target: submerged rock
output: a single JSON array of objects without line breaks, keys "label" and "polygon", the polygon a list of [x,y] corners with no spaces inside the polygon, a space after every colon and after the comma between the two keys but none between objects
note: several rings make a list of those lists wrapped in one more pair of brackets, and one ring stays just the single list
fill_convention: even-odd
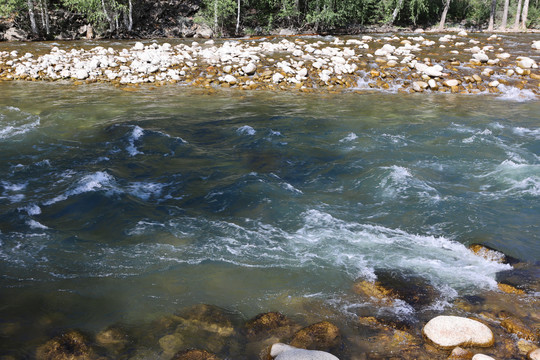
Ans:
[{"label": "submerged rock", "polygon": [[128,334],[118,327],[113,326],[99,332],[96,336],[96,343],[101,346],[114,353],[119,353],[123,351],[129,343],[129,339]]},{"label": "submerged rock", "polygon": [[179,352],[172,357],[171,360],[221,360],[216,355],[209,352],[205,350],[196,349],[192,349],[190,350],[186,350]]},{"label": "submerged rock", "polygon": [[526,325],[519,319],[514,317],[507,317],[501,322],[501,326],[510,333],[514,334],[520,338],[531,341],[536,341],[537,337],[535,333]]},{"label": "submerged rock", "polygon": [[430,320],[424,327],[422,331],[425,337],[437,346],[443,348],[448,349],[460,346],[470,347],[468,346],[488,347],[492,346],[494,342],[494,336],[490,328],[478,321],[462,317],[452,316],[439,316]]},{"label": "submerged rock", "polygon": [[338,358],[330,353],[316,350],[311,350],[301,349],[288,345],[280,343],[276,343],[271,347],[270,355],[276,360],[338,360]]},{"label": "submerged rock", "polygon": [[290,344],[295,347],[312,350],[316,350],[329,351],[338,347],[341,343],[341,335],[338,327],[327,321],[323,321],[306,327],[298,331],[294,336]]},{"label": "submerged rock", "polygon": [[36,360],[90,360],[96,358],[95,354],[88,341],[82,334],[77,331],[71,331],[54,338],[38,348],[36,352]]},{"label": "submerged rock", "polygon": [[279,338],[286,338],[292,336],[297,329],[298,331],[298,326],[284,315],[278,312],[269,312],[267,313],[260,314],[246,323],[244,327],[244,332],[249,341],[254,341],[252,340],[273,336]]}]

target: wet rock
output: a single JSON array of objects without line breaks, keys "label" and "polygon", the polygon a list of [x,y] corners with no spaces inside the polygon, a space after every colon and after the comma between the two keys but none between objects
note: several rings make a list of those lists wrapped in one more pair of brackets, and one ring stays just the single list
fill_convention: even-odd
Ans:
[{"label": "wet rock", "polygon": [[536,40],[538,41],[533,41],[533,44],[531,46],[533,49],[540,50],[540,40]]},{"label": "wet rock", "polygon": [[386,289],[390,289],[393,297],[404,301],[416,309],[418,309],[432,303],[439,297],[440,293],[424,278],[411,274],[406,274],[392,271],[382,270],[376,270],[375,274],[377,277],[377,283]]},{"label": "wet rock", "polygon": [[494,342],[494,336],[491,330],[485,325],[478,321],[466,318],[454,316],[439,316],[430,320],[424,327],[422,331],[425,337],[437,346],[447,349],[458,346],[467,347],[471,346],[486,347],[492,346]]},{"label": "wet rock", "polygon": [[490,87],[498,87],[500,85],[499,81],[495,80],[496,81],[489,82],[488,85]]},{"label": "wet rock", "polygon": [[[540,360],[540,348],[538,348],[536,349],[531,351],[527,354],[527,358],[530,360]],[[539,40],[539,45],[538,49],[540,50],[540,42]]]},{"label": "wet rock", "polygon": [[88,340],[80,333],[76,331],[71,331],[69,332],[54,338],[38,348],[36,352],[36,360],[88,360],[96,358],[94,351],[89,344]]},{"label": "wet rock", "polygon": [[473,253],[486,259],[486,260],[493,261],[499,263],[507,263],[507,260],[506,255],[498,251],[482,245],[478,244],[474,244],[470,246],[469,247],[469,248]]},{"label": "wet rock", "polygon": [[455,87],[459,85],[460,83],[460,81],[455,79],[449,79],[451,80],[446,80],[444,83],[445,86],[450,87]]},{"label": "wet rock", "polygon": [[531,352],[538,348],[538,346],[532,342],[527,340],[521,339],[517,341],[517,347],[520,355],[526,355]]},{"label": "wet rock", "polygon": [[472,358],[472,360],[495,360],[495,359],[487,355],[483,354],[475,354]]},{"label": "wet rock", "polygon": [[470,350],[464,349],[460,347],[455,347],[452,351],[449,357],[447,358],[450,360],[471,360],[474,355]]},{"label": "wet rock", "polygon": [[427,83],[423,81],[414,81],[412,85],[414,91],[419,92],[421,92],[428,87],[428,83]]},{"label": "wet rock", "polygon": [[499,290],[500,290],[505,293],[512,294],[522,295],[525,294],[525,291],[516,288],[510,285],[506,284],[499,283],[498,286]]},{"label": "wet rock", "polygon": [[377,282],[372,282],[364,280],[358,281],[353,285],[353,291],[357,294],[373,299],[386,304],[391,304],[395,296],[395,295],[392,291],[385,288]]},{"label": "wet rock", "polygon": [[320,351],[314,350],[310,350],[302,349],[288,345],[280,343],[276,343],[271,347],[270,355],[276,360],[338,360],[337,357],[327,352]]},{"label": "wet rock", "polygon": [[514,317],[507,317],[501,322],[501,326],[508,332],[516,335],[520,338],[531,341],[536,341],[536,336],[534,332],[529,328],[520,320]]},{"label": "wet rock", "polygon": [[173,360],[221,360],[216,355],[209,352],[205,350],[196,349],[193,349],[189,350],[185,350],[177,353],[170,359]]},{"label": "wet rock", "polygon": [[184,340],[181,334],[175,333],[174,334],[166,335],[160,338],[158,342],[161,348],[165,354],[171,355],[181,350],[184,346]]},{"label": "wet rock", "polygon": [[121,329],[117,327],[110,327],[106,329],[99,332],[96,336],[96,343],[114,353],[119,353],[123,351],[129,343],[129,338],[127,333]]},{"label": "wet rock", "polygon": [[284,315],[278,312],[270,312],[257,315],[254,319],[250,320],[245,324],[244,331],[248,340],[252,341],[256,339],[273,336],[280,338],[286,338],[292,336],[297,329],[298,331],[298,326]]},{"label": "wet rock", "polygon": [[290,344],[295,347],[312,350],[316,350],[329,351],[338,347],[341,343],[341,336],[338,327],[327,321],[323,321],[304,328],[296,332]]}]

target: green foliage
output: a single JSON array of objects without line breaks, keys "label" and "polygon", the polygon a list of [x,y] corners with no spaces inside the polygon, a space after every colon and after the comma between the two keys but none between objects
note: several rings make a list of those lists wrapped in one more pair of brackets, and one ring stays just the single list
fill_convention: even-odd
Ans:
[{"label": "green foliage", "polygon": [[26,8],[25,2],[21,0],[2,0],[0,3],[0,17],[9,17],[15,15],[17,15],[20,11],[24,11]]}]

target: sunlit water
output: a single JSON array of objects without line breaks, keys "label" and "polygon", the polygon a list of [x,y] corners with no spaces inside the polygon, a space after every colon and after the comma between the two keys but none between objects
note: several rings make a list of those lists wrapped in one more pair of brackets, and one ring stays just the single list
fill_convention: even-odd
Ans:
[{"label": "sunlit water", "polygon": [[[29,353],[58,329],[75,328],[94,332],[116,322],[141,324],[189,305],[204,303],[219,305],[247,319],[259,313],[277,310],[289,315],[321,319],[320,308],[328,308],[346,319],[370,304],[368,299],[361,299],[351,291],[357,279],[376,280],[376,271],[387,270],[422,277],[440,291],[441,297],[423,311],[446,309],[455,297],[495,287],[495,273],[510,268],[473,255],[466,246],[478,242],[533,264],[540,257],[540,102],[509,94],[490,96],[368,94],[310,95],[281,93],[223,91],[210,95],[181,86],[126,92],[104,85],[73,86],[64,84],[0,83],[0,318],[4,324],[1,351]],[[416,318],[422,311],[403,304],[387,310],[396,316]],[[309,302],[320,304],[310,309]]]}]

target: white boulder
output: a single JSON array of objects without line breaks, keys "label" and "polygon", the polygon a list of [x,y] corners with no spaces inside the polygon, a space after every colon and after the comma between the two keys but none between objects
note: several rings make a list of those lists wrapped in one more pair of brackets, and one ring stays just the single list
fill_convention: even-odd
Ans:
[{"label": "white boulder", "polygon": [[251,62],[242,68],[243,72],[247,75],[253,75],[256,71],[257,68],[255,64]]},{"label": "white boulder", "polygon": [[527,69],[536,68],[538,67],[535,61],[532,59],[528,57],[518,57],[517,65],[523,69]]},{"label": "white boulder", "polygon": [[540,348],[538,348],[528,353],[527,357],[531,360],[540,360]]},{"label": "white boulder", "polygon": [[533,41],[533,44],[531,46],[533,49],[540,50],[540,40],[536,40],[538,41]]},{"label": "white boulder", "polygon": [[232,85],[236,84],[237,82],[237,78],[232,75],[228,74],[223,77],[223,81]]},{"label": "white boulder", "polygon": [[442,348],[453,348],[457,346],[469,346],[488,347],[493,345],[494,341],[494,336],[491,330],[485,325],[478,321],[462,317],[452,316],[437,316],[429,321],[423,328],[423,332],[424,336],[436,345]]},{"label": "white boulder", "polygon": [[472,358],[472,360],[495,360],[494,358],[484,354],[475,354]]},{"label": "white boulder", "polygon": [[339,360],[337,357],[329,353],[321,351],[300,349],[292,346],[280,343],[275,343],[277,344],[272,345],[270,355],[276,360]]}]

